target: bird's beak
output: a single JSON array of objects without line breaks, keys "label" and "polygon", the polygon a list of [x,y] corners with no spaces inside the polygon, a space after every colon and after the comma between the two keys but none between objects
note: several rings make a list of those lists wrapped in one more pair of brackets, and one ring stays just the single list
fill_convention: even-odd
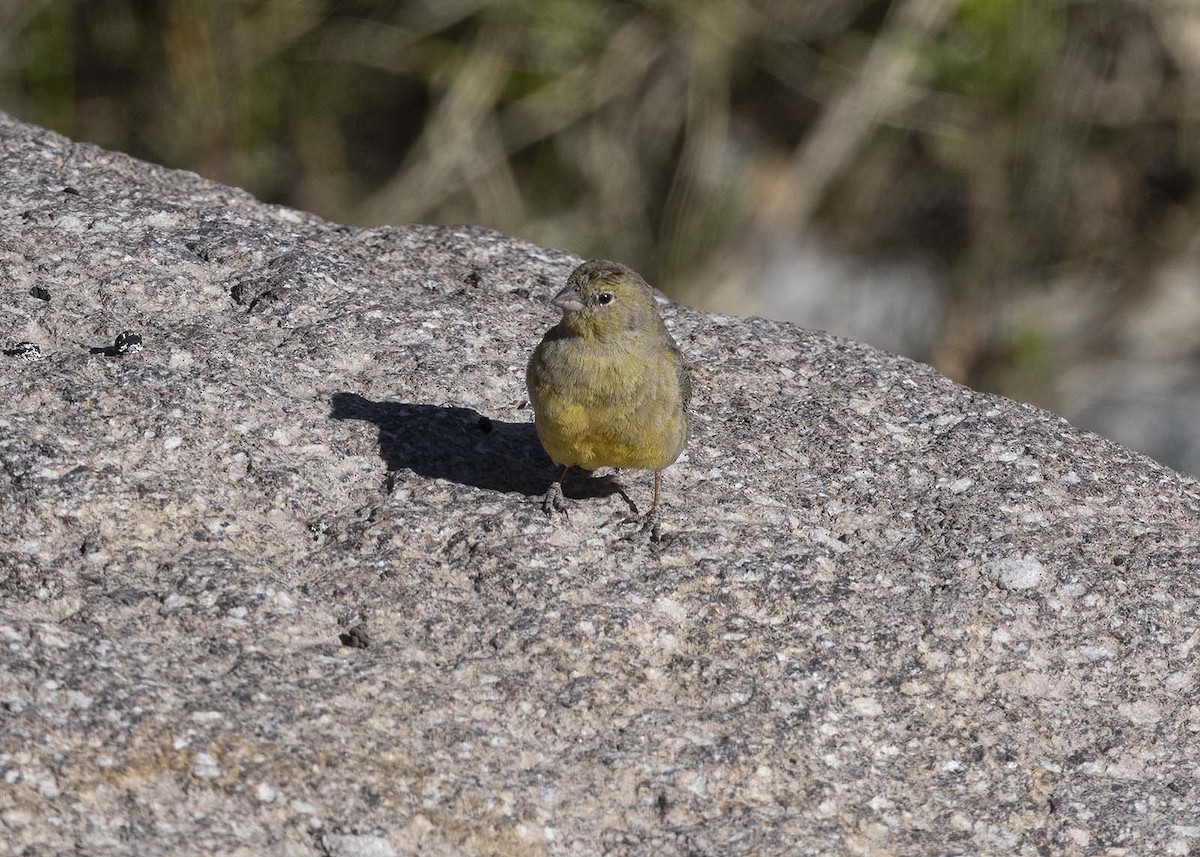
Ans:
[{"label": "bird's beak", "polygon": [[579,312],[585,307],[580,297],[578,287],[574,285],[568,285],[559,292],[551,301],[553,305],[561,309],[565,312]]}]

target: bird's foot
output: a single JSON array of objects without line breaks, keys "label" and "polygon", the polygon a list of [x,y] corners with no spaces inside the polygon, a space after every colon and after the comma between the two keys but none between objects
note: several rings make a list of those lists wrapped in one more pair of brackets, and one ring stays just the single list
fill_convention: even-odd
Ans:
[{"label": "bird's foot", "polygon": [[543,497],[542,508],[547,517],[553,517],[556,512],[569,517],[568,508],[562,490],[561,483],[554,482]]},{"label": "bird's foot", "polygon": [[657,544],[662,541],[661,525],[663,516],[660,507],[654,507],[643,517],[634,515],[625,519],[622,523],[636,526],[635,530],[625,536],[623,540],[638,542],[647,542]]}]

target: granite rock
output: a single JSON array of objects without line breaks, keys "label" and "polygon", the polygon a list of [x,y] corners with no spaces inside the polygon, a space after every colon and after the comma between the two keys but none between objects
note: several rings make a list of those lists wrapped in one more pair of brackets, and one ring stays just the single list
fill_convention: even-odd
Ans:
[{"label": "granite rock", "polygon": [[[556,314],[547,302],[577,260],[476,227],[352,228],[258,202],[243,192],[65,139],[0,115],[0,535],[0,854],[772,855],[1200,854],[1200,611],[1200,484],[1036,408],[959,387],[925,366],[843,339],[765,320],[719,317],[672,305],[663,311],[695,374],[695,432],[686,455],[666,473],[664,541],[629,538],[624,518],[649,501],[647,473],[575,475],[569,519],[546,520],[538,500],[555,472],[533,435],[523,382],[525,357]],[[6,354],[21,342],[37,346],[38,361]]]}]

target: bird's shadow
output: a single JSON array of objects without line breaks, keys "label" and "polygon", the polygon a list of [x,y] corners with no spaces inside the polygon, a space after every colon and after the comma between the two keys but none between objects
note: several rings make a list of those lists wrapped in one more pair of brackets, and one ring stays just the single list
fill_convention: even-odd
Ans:
[{"label": "bird's shadow", "polygon": [[[558,470],[542,449],[532,423],[513,423],[489,418],[472,409],[399,402],[375,402],[353,393],[341,392],[331,396],[331,419],[372,422],[378,429],[379,455],[387,467],[389,491],[397,471],[408,470],[424,477],[439,478],[487,490],[537,496],[545,494]],[[621,493],[621,486],[610,476],[585,478],[575,469],[563,485],[565,495],[574,499],[608,496]]]}]

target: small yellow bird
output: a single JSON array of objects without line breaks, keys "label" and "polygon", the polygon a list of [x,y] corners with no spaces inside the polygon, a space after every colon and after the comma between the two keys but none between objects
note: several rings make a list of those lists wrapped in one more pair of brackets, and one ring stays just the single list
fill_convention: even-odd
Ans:
[{"label": "small yellow bird", "polygon": [[653,292],[639,274],[617,262],[594,260],[578,265],[552,303],[563,311],[562,320],[547,332],[529,360],[526,377],[538,437],[549,456],[562,469],[542,503],[548,514],[565,510],[561,484],[571,466],[592,470],[604,467],[654,470],[653,502],[646,524],[656,540],[658,536],[661,471],[678,459],[690,434],[686,410],[691,398],[691,378],[679,349],[659,316]]}]

